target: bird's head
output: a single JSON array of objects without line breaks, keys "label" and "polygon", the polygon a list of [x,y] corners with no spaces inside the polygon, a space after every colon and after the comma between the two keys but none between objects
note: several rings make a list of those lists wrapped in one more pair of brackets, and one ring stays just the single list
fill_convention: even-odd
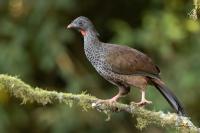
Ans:
[{"label": "bird's head", "polygon": [[70,23],[67,27],[68,29],[72,28],[77,30],[80,31],[83,36],[85,36],[88,31],[92,31],[96,33],[97,36],[98,34],[95,29],[92,23],[87,17],[81,16],[77,18]]}]

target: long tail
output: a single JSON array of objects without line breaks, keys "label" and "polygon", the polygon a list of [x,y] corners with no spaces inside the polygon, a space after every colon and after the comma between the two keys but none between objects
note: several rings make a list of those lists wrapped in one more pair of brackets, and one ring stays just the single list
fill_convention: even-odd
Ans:
[{"label": "long tail", "polygon": [[168,89],[164,83],[165,82],[163,82],[159,79],[154,78],[150,78],[150,79],[153,84],[158,90],[165,98],[168,102],[176,111],[179,115],[185,116],[185,113],[183,107],[177,98],[172,92],[170,89]]}]

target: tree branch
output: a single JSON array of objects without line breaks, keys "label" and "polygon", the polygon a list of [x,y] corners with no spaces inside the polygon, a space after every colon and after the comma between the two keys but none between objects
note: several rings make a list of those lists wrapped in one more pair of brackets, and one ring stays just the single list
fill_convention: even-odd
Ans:
[{"label": "tree branch", "polygon": [[26,84],[19,79],[15,77],[13,77],[6,75],[0,75],[0,90],[4,90],[9,93],[13,96],[22,100],[23,105],[24,104],[28,102],[31,103],[35,102],[43,105],[57,103],[63,103],[72,106],[73,103],[76,103],[80,105],[85,110],[89,109],[90,108],[96,109],[98,111],[106,113],[108,116],[113,112],[117,112],[124,111],[129,113],[136,117],[136,118],[138,122],[137,127],[141,129],[151,124],[154,124],[162,127],[166,127],[166,126],[174,128],[182,132],[200,132],[200,129],[193,125],[193,123],[186,117],[178,116],[178,115],[174,113],[170,113],[166,114],[160,111],[159,112],[155,112],[147,110],[143,108],[140,108],[135,105],[130,105],[118,103],[112,105],[99,104],[98,106],[96,103],[98,99],[94,97],[87,94],[79,94],[65,93],[53,91],[49,91],[39,88],[38,87],[34,88]]}]

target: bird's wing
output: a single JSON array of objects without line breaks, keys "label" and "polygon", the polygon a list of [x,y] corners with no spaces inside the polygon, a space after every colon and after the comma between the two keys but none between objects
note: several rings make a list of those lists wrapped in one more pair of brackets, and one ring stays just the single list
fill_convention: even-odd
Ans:
[{"label": "bird's wing", "polygon": [[132,75],[136,74],[141,75],[148,76],[149,74],[151,78],[152,76],[156,77],[159,77],[160,70],[159,69],[148,56],[135,49],[130,48],[125,46],[108,44],[106,49],[109,50],[108,54],[107,54],[105,59],[107,63],[111,66],[111,70],[114,72],[119,74]]}]

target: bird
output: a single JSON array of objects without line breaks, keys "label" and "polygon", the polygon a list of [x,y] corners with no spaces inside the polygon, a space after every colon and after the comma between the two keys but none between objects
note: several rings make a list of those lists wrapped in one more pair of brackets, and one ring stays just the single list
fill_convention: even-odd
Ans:
[{"label": "bird", "polygon": [[124,96],[130,92],[130,88],[133,87],[139,88],[141,92],[141,101],[135,104],[139,106],[143,106],[147,104],[151,104],[153,102],[146,99],[145,95],[146,89],[148,85],[154,86],[164,97],[171,106],[176,112],[178,114],[183,116],[185,113],[183,107],[178,99],[170,89],[166,85],[160,76],[160,70],[157,65],[155,65],[151,58],[145,54],[133,48],[123,45],[113,44],[101,42],[99,38],[99,34],[95,28],[91,20],[84,16],[79,16],[72,21],[67,27],[69,29],[73,29],[77,30],[82,34],[84,41],[84,51],[87,58],[92,65],[101,76],[106,80],[117,87],[119,91],[115,96],[110,99],[100,100],[99,102],[110,104],[116,103],[119,98]]}]

